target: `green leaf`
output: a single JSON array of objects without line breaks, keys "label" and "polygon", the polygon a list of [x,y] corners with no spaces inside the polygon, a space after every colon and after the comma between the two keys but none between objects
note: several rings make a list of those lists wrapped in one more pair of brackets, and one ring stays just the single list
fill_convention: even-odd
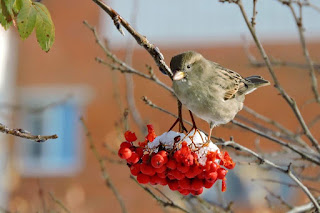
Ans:
[{"label": "green leaf", "polygon": [[7,10],[11,17],[12,15],[13,17],[13,5],[15,1],[16,0],[1,0],[4,1],[5,5]]},{"label": "green leaf", "polygon": [[55,28],[53,23],[49,12],[46,7],[42,4],[37,2],[34,2],[35,9],[37,10],[36,30],[36,35],[39,45],[40,43],[41,48],[47,52],[49,51],[53,44],[55,39]]},{"label": "green leaf", "polygon": [[34,6],[30,3],[28,4],[23,4],[23,5],[17,17],[17,21],[18,31],[22,40],[26,39],[32,32],[36,24],[37,12]]},{"label": "green leaf", "polygon": [[15,0],[14,4],[13,5],[13,10],[17,15],[18,13],[21,9],[23,4],[23,1],[21,0]]},{"label": "green leaf", "polygon": [[4,28],[6,31],[12,24],[12,19],[10,15],[7,10],[7,8],[4,1],[2,0],[0,0],[0,23]]}]

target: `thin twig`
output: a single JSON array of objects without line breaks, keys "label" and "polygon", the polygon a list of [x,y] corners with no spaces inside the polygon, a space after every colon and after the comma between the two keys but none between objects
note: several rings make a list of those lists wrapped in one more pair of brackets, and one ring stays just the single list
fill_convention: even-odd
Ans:
[{"label": "thin twig", "polygon": [[33,135],[29,132],[27,130],[21,129],[12,129],[0,123],[0,132],[1,132],[15,136],[27,139],[32,140],[36,142],[44,142],[50,139],[57,139],[58,137],[56,134],[52,135],[46,135],[48,136],[40,135]]},{"label": "thin twig", "polygon": [[123,200],[115,186],[110,178],[110,177],[104,164],[104,161],[97,150],[94,144],[93,139],[85,123],[83,118],[81,116],[80,120],[83,125],[85,132],[90,144],[90,148],[92,151],[100,166],[101,172],[104,180],[107,187],[109,187],[115,196],[119,203],[121,207],[123,213],[127,213],[127,208],[126,210],[125,204]]},{"label": "thin twig", "polygon": [[256,21],[256,17],[257,13],[256,8],[257,0],[253,0],[253,12],[251,20],[251,24],[253,29],[255,30]]},{"label": "thin twig", "polygon": [[300,42],[302,47],[303,53],[305,57],[307,64],[309,67],[309,72],[311,79],[312,90],[314,94],[315,98],[318,103],[320,103],[320,96],[318,92],[318,86],[317,79],[315,73],[314,66],[312,60],[310,59],[310,55],[308,50],[306,44],[304,33],[304,29],[302,19],[302,5],[300,1],[300,0],[296,3],[299,7],[299,18],[297,15],[294,9],[291,1],[289,1],[289,4],[285,4],[289,7],[296,22],[297,27],[299,32]]},{"label": "thin twig", "polygon": [[[266,61],[258,61],[251,53],[249,49],[249,42],[245,39],[247,38],[243,37],[244,43],[243,41],[243,45],[244,51],[250,63],[250,65],[258,68],[267,66],[265,62]],[[284,66],[302,69],[309,69],[309,65],[295,62],[285,61],[279,59],[275,59],[272,57],[270,57],[270,61],[271,65],[276,66]],[[320,72],[320,64],[313,63],[313,67],[319,72]]]},{"label": "thin twig", "polygon": [[154,76],[150,76],[132,68],[128,66],[126,67],[122,67],[116,66],[105,61],[97,57],[96,56],[96,61],[102,64],[109,66],[111,69],[118,70],[123,73],[127,73],[134,74],[149,80],[154,81],[154,82],[162,87],[168,91],[172,94],[174,94],[172,89],[168,86],[162,82],[157,78]]},{"label": "thin twig", "polygon": [[[288,213],[298,213],[305,212],[316,213],[316,211],[313,204],[312,203],[309,203],[299,206],[294,207],[294,208],[287,212]],[[320,197],[317,198],[318,202],[320,202]]]},{"label": "thin twig", "polygon": [[310,155],[310,152],[305,152],[301,149],[289,143],[287,143],[283,141],[271,136],[264,133],[254,128],[248,126],[238,121],[234,120],[231,121],[231,122],[236,125],[242,128],[250,131],[254,133],[270,140],[282,146],[286,147],[300,155],[301,157],[310,161],[318,165],[320,165],[320,163],[319,159]]},{"label": "thin twig", "polygon": [[66,212],[69,213],[71,213],[71,211],[58,199],[52,194],[54,193],[49,192],[49,194],[52,200]]},{"label": "thin twig", "polygon": [[[257,179],[253,178],[250,180],[255,181],[261,181],[275,183],[283,185],[290,187],[299,187],[298,185],[282,181],[266,178],[261,178]],[[314,191],[315,192],[320,193],[320,190],[312,187],[307,186],[310,191]]]},{"label": "thin twig", "polygon": [[320,206],[315,198],[307,187],[292,173],[291,168],[291,163],[287,168],[283,168],[268,160],[261,157],[260,155],[253,151],[233,141],[228,141],[220,144],[222,145],[229,146],[237,150],[243,151],[249,153],[254,156],[263,163],[272,167],[288,175],[304,192],[309,198],[310,200],[314,205],[317,210],[320,211]]},{"label": "thin twig", "polygon": [[[145,135],[147,134],[147,129],[145,123],[141,117],[141,115],[139,111],[136,106],[134,95],[134,89],[135,89],[134,85],[133,76],[127,73],[125,73],[126,89],[126,97],[131,116],[132,116],[133,120],[137,125],[142,134]],[[127,46],[125,56],[125,61],[124,61],[128,66],[132,66],[133,55],[134,51],[134,45],[135,45],[132,39],[130,37],[127,42]],[[138,0],[135,0],[133,9],[131,17],[132,26],[135,27],[136,23],[137,15],[138,14],[139,2]]]},{"label": "thin twig", "polygon": [[100,39],[96,31],[95,27],[91,26],[87,21],[83,21],[84,25],[88,27],[92,32],[95,36],[96,42],[102,49],[105,53],[107,57],[111,59],[114,62],[120,65],[121,66],[116,66],[113,64],[107,62],[97,57],[96,56],[96,61],[100,63],[104,64],[108,66],[112,69],[114,70],[118,70],[123,73],[126,73],[135,74],[139,76],[153,81],[157,84],[161,86],[171,93],[174,94],[172,89],[168,86],[159,80],[154,74],[149,76],[127,65],[126,63],[119,59],[112,53],[107,49]]},{"label": "thin twig", "polygon": [[311,142],[312,144],[317,150],[320,154],[320,146],[318,142],[314,137],[307,126],[295,101],[292,97],[289,96],[286,92],[281,86],[277,77],[274,71],[270,62],[270,60],[263,47],[255,32],[250,23],[242,3],[242,0],[237,0],[235,3],[238,5],[243,17],[252,36],[262,56],[273,79],[275,85],[274,85],[278,90],[282,96],[287,102],[292,109],[300,124],[305,134]]},{"label": "thin twig", "polygon": [[37,184],[38,182],[39,190],[38,192],[41,203],[42,204],[43,212],[47,212],[46,202],[44,196],[44,191],[42,185],[40,181],[40,179],[38,179]]},{"label": "thin twig", "polygon": [[160,70],[162,72],[166,74],[172,79],[173,75],[170,69],[166,64],[164,61],[164,58],[158,47],[157,47],[151,43],[150,42],[146,37],[140,34],[124,19],[114,10],[109,6],[100,0],[92,0],[101,8],[113,19],[114,23],[118,30],[120,30],[120,24],[133,36],[139,45],[144,47],[152,57],[156,63]]},{"label": "thin twig", "polygon": [[266,187],[263,188],[272,196],[279,200],[281,204],[282,204],[288,208],[288,209],[292,209],[293,207],[293,206],[286,202],[281,196],[276,194],[270,190]]}]

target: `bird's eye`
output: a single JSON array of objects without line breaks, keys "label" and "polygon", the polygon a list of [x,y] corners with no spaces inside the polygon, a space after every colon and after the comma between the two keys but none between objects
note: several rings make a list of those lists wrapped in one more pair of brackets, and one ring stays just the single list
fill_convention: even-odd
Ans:
[{"label": "bird's eye", "polygon": [[190,69],[191,67],[191,65],[187,65],[187,68]]}]

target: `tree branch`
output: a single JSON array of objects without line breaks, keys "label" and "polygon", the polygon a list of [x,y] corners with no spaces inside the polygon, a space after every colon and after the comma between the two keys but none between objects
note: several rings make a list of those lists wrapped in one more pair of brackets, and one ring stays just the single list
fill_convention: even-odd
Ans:
[{"label": "tree branch", "polygon": [[135,39],[139,45],[145,48],[152,57],[156,63],[162,73],[164,73],[170,77],[172,79],[173,75],[171,70],[170,69],[166,64],[164,61],[164,58],[158,47],[157,47],[151,43],[150,42],[146,37],[140,34],[124,19],[114,10],[109,6],[100,0],[93,0],[96,4],[106,12],[112,19],[113,20],[116,27],[121,33],[122,34],[124,34],[122,30],[120,25],[122,25]]},{"label": "tree branch", "polygon": [[232,1],[232,2],[237,4],[238,5],[243,17],[252,36],[260,53],[262,56],[273,79],[275,88],[277,88],[281,95],[287,102],[292,109],[300,124],[305,134],[311,142],[312,144],[317,150],[320,154],[320,147],[318,142],[314,137],[307,126],[296,103],[294,99],[289,96],[286,92],[281,86],[277,77],[273,69],[270,61],[262,45],[255,32],[250,23],[242,3],[242,0],[235,0],[237,1]]},{"label": "tree branch", "polygon": [[1,132],[12,135],[23,138],[35,141],[36,142],[44,142],[50,139],[57,139],[58,137],[56,134],[52,135],[45,136],[39,135],[33,135],[29,132],[27,130],[21,129],[13,129],[9,128],[6,126],[0,123],[0,132]]},{"label": "tree branch", "polygon": [[229,146],[237,150],[243,151],[249,153],[254,156],[263,163],[272,167],[286,174],[295,182],[299,185],[299,186],[309,198],[317,210],[318,211],[320,211],[320,206],[315,198],[306,186],[292,173],[291,169],[291,165],[290,163],[287,169],[281,167],[268,160],[263,158],[255,152],[235,142],[231,141],[226,141],[228,142],[221,143],[221,145]]},{"label": "tree branch", "polygon": [[85,123],[83,118],[81,116],[80,120],[83,125],[85,132],[90,144],[90,148],[92,151],[100,166],[103,178],[105,181],[106,186],[110,188],[113,193],[118,201],[121,207],[123,213],[127,213],[127,208],[126,210],[125,204],[123,200],[115,186],[110,178],[109,174],[108,173],[104,164],[104,161],[97,150],[94,144],[93,139]]}]

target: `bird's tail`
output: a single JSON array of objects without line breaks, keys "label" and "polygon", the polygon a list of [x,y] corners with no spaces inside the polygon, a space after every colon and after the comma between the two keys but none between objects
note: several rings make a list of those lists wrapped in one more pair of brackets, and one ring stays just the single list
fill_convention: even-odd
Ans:
[{"label": "bird's tail", "polygon": [[248,94],[252,92],[256,89],[260,87],[270,85],[270,82],[264,79],[260,76],[250,76],[244,79],[246,80],[243,82],[245,85],[246,86],[242,88],[243,90],[244,91],[240,91],[244,94]]}]

